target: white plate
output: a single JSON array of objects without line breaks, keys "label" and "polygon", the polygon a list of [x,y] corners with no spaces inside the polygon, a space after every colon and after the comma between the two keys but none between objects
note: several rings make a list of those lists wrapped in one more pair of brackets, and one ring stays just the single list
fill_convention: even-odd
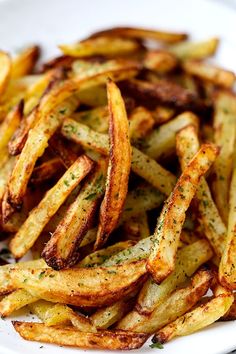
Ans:
[{"label": "white plate", "polygon": [[[43,45],[45,57],[49,57],[58,53],[56,44],[75,40],[84,37],[94,30],[109,26],[124,25],[137,25],[158,28],[187,31],[195,38],[206,38],[210,36],[219,36],[222,40],[222,44],[216,60],[219,64],[236,71],[236,62],[235,58],[236,48],[235,26],[236,22],[236,14],[232,8],[223,5],[218,2],[198,0],[177,0],[101,0],[97,1],[87,0],[0,0],[0,48],[14,52],[21,47],[31,43],[38,43]],[[183,354],[187,353],[196,354],[221,354],[229,352],[236,348],[236,322],[227,322],[217,323],[204,330],[187,337],[179,338],[165,345],[161,353],[166,354]],[[14,332],[9,319],[0,322],[0,354],[50,354],[69,354],[84,352],[83,350],[73,349],[24,341]],[[156,352],[146,344],[142,349],[135,352],[137,353]],[[31,317],[23,317],[19,315],[17,319],[31,320]]]}]

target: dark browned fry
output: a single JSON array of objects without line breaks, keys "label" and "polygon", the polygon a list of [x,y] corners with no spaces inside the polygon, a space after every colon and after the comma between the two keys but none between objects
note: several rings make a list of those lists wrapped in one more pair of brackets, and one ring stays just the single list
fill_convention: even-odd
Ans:
[{"label": "dark browned fry", "polygon": [[68,143],[59,133],[55,133],[51,138],[49,141],[49,145],[53,152],[60,157],[61,161],[64,165],[67,169],[68,168],[74,163],[78,156],[71,148]]},{"label": "dark browned fry", "polygon": [[60,158],[54,158],[49,160],[34,168],[30,181],[31,183],[37,185],[51,179],[52,178],[59,175],[60,177],[60,173],[64,170],[62,162]]}]

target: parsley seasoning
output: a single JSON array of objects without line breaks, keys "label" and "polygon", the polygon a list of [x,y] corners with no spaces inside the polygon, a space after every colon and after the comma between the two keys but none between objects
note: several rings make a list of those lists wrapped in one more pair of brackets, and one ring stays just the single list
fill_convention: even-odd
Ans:
[{"label": "parsley seasoning", "polygon": [[153,344],[149,345],[150,348],[155,349],[164,349],[163,345],[161,343],[157,342],[155,343],[151,343]]}]

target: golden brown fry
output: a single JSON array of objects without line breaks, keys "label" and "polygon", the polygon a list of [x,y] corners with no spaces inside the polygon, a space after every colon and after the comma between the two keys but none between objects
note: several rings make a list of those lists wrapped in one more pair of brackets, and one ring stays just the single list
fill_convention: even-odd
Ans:
[{"label": "golden brown fry", "polygon": [[112,81],[108,81],[107,86],[109,113],[109,128],[110,150],[110,155],[106,183],[105,195],[100,208],[98,232],[95,245],[95,249],[101,248],[101,247],[107,240],[110,234],[115,228],[119,220],[125,201],[128,189],[128,185],[131,163],[131,147],[129,137],[129,126],[124,103],[120,92],[116,85]]},{"label": "golden brown fry", "polygon": [[58,176],[58,174],[60,175],[64,170],[63,165],[61,161],[61,159],[56,157],[49,160],[34,168],[34,169],[31,176],[30,182],[35,185],[37,185],[49,180],[54,177]]},{"label": "golden brown fry", "polygon": [[129,313],[118,323],[117,328],[125,330],[129,330],[135,332],[153,333],[157,330],[161,328],[168,323],[171,322],[183,314],[191,309],[201,298],[206,293],[209,288],[211,282],[212,276],[211,272],[207,270],[200,270],[192,277],[190,284],[183,288],[177,290],[167,297],[165,301],[156,306],[153,311],[149,314],[141,314],[133,311]]},{"label": "golden brown fry", "polygon": [[218,284],[214,292],[214,298],[206,303],[201,305],[197,307],[191,311],[180,317],[173,322],[163,328],[157,333],[153,339],[154,342],[164,343],[178,336],[182,336],[190,334],[203,328],[211,324],[217,320],[225,314],[229,309],[234,301],[234,297],[232,293]]},{"label": "golden brown fry", "polygon": [[33,46],[23,50],[14,58],[12,62],[11,79],[15,79],[26,75],[31,73],[32,72],[37,61],[40,55],[40,48],[37,46]]},{"label": "golden brown fry", "polygon": [[172,54],[166,51],[162,50],[154,50],[152,51],[148,51],[145,56],[143,64],[146,69],[152,70],[160,74],[164,74],[170,72],[177,67],[178,62],[176,57]]},{"label": "golden brown fry", "polygon": [[90,171],[93,165],[91,160],[84,155],[81,155],[75,162],[65,173],[56,184],[55,186],[50,189],[35,209],[32,211],[27,219],[20,229],[10,242],[10,249],[15,258],[21,258],[31,247],[39,236],[45,226],[50,219],[52,215],[54,215],[70,193]]},{"label": "golden brown fry", "polygon": [[132,112],[129,117],[129,127],[130,137],[132,141],[135,141],[144,138],[152,129],[154,125],[155,121],[152,116],[151,112],[149,111],[145,108],[141,106],[137,106]]},{"label": "golden brown fry", "polygon": [[234,145],[236,134],[236,98],[233,94],[222,91],[217,94],[214,104],[214,109],[215,109],[213,122],[214,132],[214,141],[216,145],[220,147],[220,152],[214,164],[213,173],[212,190],[215,201],[221,216],[225,224],[227,224],[229,207],[228,202],[230,179],[232,172],[232,168]]},{"label": "golden brown fry", "polygon": [[[204,234],[207,238],[216,254],[220,259],[221,257],[225,246],[226,234],[227,230],[220,216],[217,208],[211,195],[211,192],[204,177],[200,181],[196,194],[196,198],[198,206],[198,213],[197,218],[203,229]],[[193,125],[189,125],[181,130],[176,137],[176,147],[177,153],[180,159],[182,170],[184,169],[199,149],[199,143],[196,129]]]},{"label": "golden brown fry", "polygon": [[95,108],[81,112],[75,113],[72,116],[72,118],[79,122],[80,122],[87,125],[88,126],[92,129],[100,133],[106,133],[108,132],[109,122],[109,114],[108,107],[106,106],[102,106]]},{"label": "golden brown fry", "polygon": [[15,130],[19,125],[22,117],[23,111],[23,101],[19,101],[21,102],[13,108],[7,115],[0,127],[0,168],[8,158],[8,143],[12,136]]},{"label": "golden brown fry", "polygon": [[218,47],[219,42],[219,38],[209,38],[211,39],[205,41],[199,42],[185,42],[170,46],[169,46],[168,50],[173,54],[177,56],[177,58],[181,60],[192,59],[204,59],[213,55],[214,55]]},{"label": "golden brown fry", "polygon": [[86,233],[92,225],[98,205],[103,195],[105,187],[106,164],[100,164],[100,166],[98,165],[94,172],[86,182],[80,191],[74,202],[69,207],[64,217],[58,225],[44,249],[42,255],[48,265],[57,270],[70,267],[77,262],[79,255],[79,246]]},{"label": "golden brown fry", "polygon": [[88,39],[83,41],[68,45],[69,44],[63,45],[59,45],[59,47],[62,51],[64,55],[68,55],[74,57],[82,58],[85,57],[89,57],[99,55],[103,55],[107,57],[116,56],[116,55],[120,56],[126,54],[132,53],[140,48],[140,44],[136,41],[131,39],[127,39],[120,37],[115,37],[111,40],[109,37],[103,36],[99,36],[101,37]]},{"label": "golden brown fry", "polygon": [[49,145],[53,153],[60,157],[61,162],[63,163],[66,168],[68,168],[75,162],[78,157],[78,154],[71,148],[66,140],[59,133],[55,133],[50,139],[49,141]]},{"label": "golden brown fry", "polygon": [[184,112],[173,119],[169,122],[161,126],[157,129],[155,129],[145,138],[141,142],[140,146],[141,150],[145,152],[149,156],[155,159],[167,158],[168,157],[175,152],[175,136],[178,131],[188,125],[192,124],[197,127],[199,122],[198,117],[194,114],[190,112]]},{"label": "golden brown fry", "polygon": [[10,78],[11,72],[11,59],[9,55],[6,52],[0,51],[0,91],[0,96],[2,96],[6,88]]},{"label": "golden brown fry", "polygon": [[118,242],[113,245],[103,249],[94,252],[85,257],[85,258],[76,265],[76,267],[93,267],[98,266],[102,264],[108,259],[115,254],[119,253],[119,252],[132,246],[136,243],[135,242],[131,240],[126,240],[128,241],[124,241]]},{"label": "golden brown fry", "polygon": [[49,301],[69,304],[77,306],[95,306],[99,307],[109,305],[114,302],[133,292],[136,287],[142,279],[146,272],[145,259],[129,264],[107,267],[65,269],[67,270],[56,271],[50,268],[35,269],[33,275],[31,269],[11,269],[10,276],[15,286],[26,290],[38,297]]},{"label": "golden brown fry", "polygon": [[77,330],[84,332],[97,332],[96,327],[94,326],[89,318],[87,318],[81,314],[77,313],[70,308],[66,305],[62,304],[58,304],[52,303],[44,300],[40,300],[30,304],[29,307],[32,313],[36,314],[43,322],[47,326],[69,325],[73,325]]},{"label": "golden brown fry", "polygon": [[234,293],[234,301],[229,310],[225,313],[223,317],[220,318],[220,321],[229,321],[236,320],[236,293]]},{"label": "golden brown fry", "polygon": [[232,88],[234,84],[236,79],[235,74],[231,71],[226,70],[206,63],[192,60],[186,60],[182,65],[183,68],[187,73],[203,80],[209,81],[218,86],[221,86],[227,88]]},{"label": "golden brown fry", "polygon": [[5,296],[0,302],[0,315],[4,317],[8,316],[13,312],[29,304],[38,300],[38,296],[33,296],[25,290],[21,289],[20,290],[16,290],[14,291],[10,294]]},{"label": "golden brown fry", "polygon": [[167,107],[159,105],[150,113],[152,113],[152,117],[154,118],[156,125],[160,125],[165,123],[172,119],[175,114],[175,110],[172,108]]},{"label": "golden brown fry", "polygon": [[97,349],[120,350],[128,350],[140,348],[148,338],[148,335],[140,333],[135,333],[118,330],[116,331],[101,331],[97,333],[85,333],[75,329],[72,327],[48,327],[41,323],[36,323],[13,321],[13,325],[15,329],[25,340],[38,341],[66,346],[70,346],[88,349]]},{"label": "golden brown fry", "polygon": [[[205,239],[201,239],[189,245],[184,247],[177,252],[176,263],[175,269],[172,274],[167,277],[160,285],[156,284],[151,278],[148,279],[141,290],[138,297],[134,312],[138,312],[140,314],[147,315],[151,313],[155,308],[165,302],[169,295],[188,279],[188,277],[192,276],[197,269],[203,264],[212,258],[213,253],[209,244]],[[150,246],[149,252],[150,254],[151,244]],[[141,242],[138,243],[141,245]]]},{"label": "golden brown fry", "polygon": [[[132,157],[131,168],[134,172],[147,181],[166,195],[170,194],[176,182],[176,179],[174,175],[165,169],[154,160],[150,158],[135,147],[132,147]],[[88,127],[69,118],[66,118],[62,126],[62,134],[69,139],[74,141],[80,144],[86,148],[93,149],[98,152],[107,155],[109,150],[108,137],[106,134],[102,134],[94,131]]]},{"label": "golden brown fry", "polygon": [[158,284],[165,279],[174,269],[175,265],[175,258],[181,231],[185,218],[186,212],[195,193],[201,177],[205,174],[215,160],[219,150],[213,145],[209,144],[205,144],[193,158],[184,170],[175,187],[171,195],[163,209],[156,228],[153,243],[153,248],[147,263],[148,269]]},{"label": "golden brown fry", "polygon": [[162,31],[152,30],[143,28],[127,27],[114,27],[116,28],[112,28],[105,30],[93,33],[91,37],[89,38],[99,37],[104,35],[113,37],[114,36],[119,36],[131,38],[144,39],[150,39],[158,41],[161,41],[169,43],[173,43],[181,41],[187,39],[187,34],[185,33],[181,33]]},{"label": "golden brown fry", "polygon": [[226,241],[224,244],[223,254],[221,260],[219,268],[219,278],[221,283],[232,290],[236,290],[236,233],[235,235],[236,229],[236,193],[235,195],[236,189],[236,159],[235,146],[234,151],[233,172],[230,186],[229,195],[229,208],[228,227]]},{"label": "golden brown fry", "polygon": [[142,213],[137,214],[126,220],[122,226],[124,231],[127,236],[128,239],[137,240],[143,239],[149,237],[150,235],[150,231],[147,218],[147,214],[146,212],[142,212]]},{"label": "golden brown fry", "polygon": [[9,157],[9,158],[5,163],[0,169],[0,201],[1,203],[4,193],[5,189],[7,185],[8,180],[11,174],[13,168],[15,164],[16,158],[14,157]]}]

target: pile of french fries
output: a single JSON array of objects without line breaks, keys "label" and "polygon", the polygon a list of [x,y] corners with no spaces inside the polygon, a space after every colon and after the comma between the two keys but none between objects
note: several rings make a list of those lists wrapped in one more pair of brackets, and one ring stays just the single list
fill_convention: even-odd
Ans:
[{"label": "pile of french fries", "polygon": [[[210,64],[205,60],[215,54],[220,40],[213,38],[200,42],[189,41],[187,34],[165,32],[135,28],[114,28],[96,33],[83,41],[69,45],[59,45],[62,55],[42,65],[37,64],[40,52],[37,46],[22,51],[15,58],[0,51],[0,191],[1,239],[5,241],[10,253],[18,261],[0,266],[0,313],[3,318],[13,314],[16,310],[25,307],[39,318],[39,322],[11,322],[23,339],[91,349],[127,350],[140,348],[152,334],[153,347],[159,347],[173,338],[193,333],[219,320],[236,320],[236,314],[236,140],[236,95],[232,92],[236,74]],[[33,260],[20,261],[29,251]],[[0,257],[6,255],[6,249],[1,249]]]}]

